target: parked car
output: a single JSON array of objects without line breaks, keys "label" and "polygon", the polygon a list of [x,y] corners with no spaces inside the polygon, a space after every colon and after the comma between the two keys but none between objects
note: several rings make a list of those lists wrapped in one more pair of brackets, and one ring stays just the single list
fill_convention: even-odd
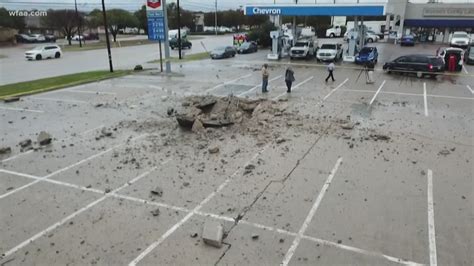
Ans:
[{"label": "parked car", "polygon": [[25,34],[16,34],[15,37],[17,42],[20,43],[32,43],[36,42],[36,39],[33,37],[29,35]]},{"label": "parked car", "polygon": [[56,42],[56,37],[53,35],[45,35],[45,38],[46,42]]},{"label": "parked car", "polygon": [[83,40],[99,40],[99,35],[96,33],[85,33],[83,36]]},{"label": "parked car", "polygon": [[220,47],[215,49],[211,51],[210,55],[212,59],[217,59],[226,58],[235,57],[236,53],[235,49],[231,46],[227,46],[223,47]]},{"label": "parked car", "polygon": [[379,42],[377,41],[381,38],[373,31],[369,30],[366,32],[365,41],[366,43]]},{"label": "parked car", "polygon": [[403,35],[400,40],[400,45],[403,46],[415,46],[415,37],[412,35]]},{"label": "parked car", "polygon": [[370,47],[366,46],[365,48],[364,46],[358,54],[356,54],[355,61],[356,64],[364,64],[369,62],[372,61],[375,63],[379,62],[378,61],[378,51],[376,47]]},{"label": "parked car", "polygon": [[[71,40],[74,41],[79,41],[79,38],[81,41],[84,40],[84,36],[83,35],[79,36],[80,35],[75,35],[71,37]],[[65,40],[68,40],[68,36],[67,37],[66,35]]]},{"label": "parked car", "polygon": [[244,42],[237,50],[238,53],[241,54],[251,53],[256,52],[258,51],[258,47],[256,43],[254,42]]},{"label": "parked car", "polygon": [[384,64],[383,69],[389,73],[394,72],[402,72],[415,73],[418,78],[424,77],[422,75],[428,74],[433,77],[443,72],[444,70],[444,62],[440,57],[431,55],[406,55],[396,58],[395,60],[388,62]]},{"label": "parked car", "polygon": [[462,71],[464,56],[465,53],[463,49],[454,47],[441,47],[437,49],[436,54],[438,57],[442,59],[446,70],[447,68],[448,70],[448,66],[447,62],[449,61],[449,57],[453,54],[456,58],[457,63],[456,70],[457,71]]},{"label": "parked car", "polygon": [[466,48],[470,43],[470,38],[467,32],[459,31],[458,32],[454,32],[450,41],[450,45],[453,47],[457,47]]},{"label": "parked car", "polygon": [[57,45],[46,45],[42,46],[38,46],[31,50],[25,52],[25,55],[26,59],[31,60],[39,60],[49,58],[59,58],[63,55],[62,54],[61,48]]},{"label": "parked car", "polygon": [[465,50],[464,60],[466,64],[474,64],[474,44],[472,44]]},{"label": "parked car", "polygon": [[[181,39],[181,48],[183,49],[188,48],[186,49],[191,49],[192,47],[192,43],[186,39]],[[174,50],[175,49],[179,48],[178,39],[175,38],[169,41],[170,48]]]},{"label": "parked car", "polygon": [[316,55],[317,47],[317,41],[314,40],[310,38],[307,38],[303,39],[297,40],[294,46],[290,49],[290,57],[291,59],[298,58],[310,58],[315,56]]},{"label": "parked car", "polygon": [[34,38],[35,42],[41,43],[39,42],[45,42],[46,40],[45,36],[41,34],[30,34],[30,36]]},{"label": "parked car", "polygon": [[343,54],[342,48],[342,44],[337,43],[333,43],[331,44],[324,44],[318,49],[316,57],[318,62],[319,61],[336,61],[340,59],[342,59],[342,52]]}]

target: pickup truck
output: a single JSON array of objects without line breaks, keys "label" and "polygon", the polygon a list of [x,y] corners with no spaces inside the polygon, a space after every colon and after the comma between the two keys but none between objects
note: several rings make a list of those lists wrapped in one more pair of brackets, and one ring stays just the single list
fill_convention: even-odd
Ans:
[{"label": "pickup truck", "polygon": [[291,59],[300,58],[307,58],[314,57],[316,54],[316,50],[317,52],[318,45],[317,41],[310,39],[301,39],[296,42],[294,46],[290,49],[290,57]]},{"label": "pickup truck", "polygon": [[335,26],[333,27],[332,27],[326,30],[326,37],[332,38],[336,37],[340,37],[342,31],[340,26]]}]

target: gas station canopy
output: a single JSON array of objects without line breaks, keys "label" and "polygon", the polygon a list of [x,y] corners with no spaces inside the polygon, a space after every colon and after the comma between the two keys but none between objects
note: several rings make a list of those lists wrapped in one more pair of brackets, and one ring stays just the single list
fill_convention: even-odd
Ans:
[{"label": "gas station canopy", "polygon": [[255,15],[272,15],[295,16],[381,16],[385,15],[385,4],[380,4],[376,5],[372,4],[342,5],[344,4],[334,5],[310,5],[295,4],[291,5],[246,5],[244,10],[245,14],[250,16]]}]

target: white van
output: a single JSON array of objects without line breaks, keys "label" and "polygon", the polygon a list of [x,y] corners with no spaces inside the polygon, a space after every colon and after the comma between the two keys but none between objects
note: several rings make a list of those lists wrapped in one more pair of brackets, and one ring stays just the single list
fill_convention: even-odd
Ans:
[{"label": "white van", "polygon": [[[178,38],[178,30],[176,29],[172,29],[174,30],[169,30],[168,34],[169,40],[176,39]],[[186,39],[187,37],[187,30],[185,29],[181,29],[181,39]]]},{"label": "white van", "polygon": [[341,36],[341,32],[342,32],[341,26],[334,26],[326,30],[326,37],[332,38],[336,37],[340,37]]}]

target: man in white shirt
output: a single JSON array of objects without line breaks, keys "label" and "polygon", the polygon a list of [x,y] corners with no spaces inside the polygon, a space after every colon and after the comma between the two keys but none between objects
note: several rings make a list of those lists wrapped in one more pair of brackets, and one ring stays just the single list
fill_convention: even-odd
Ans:
[{"label": "man in white shirt", "polygon": [[326,79],[325,78],[325,82],[327,82],[329,78],[332,78],[333,83],[335,80],[333,74],[334,69],[335,71],[335,66],[333,62],[331,62],[327,67],[328,75]]}]

